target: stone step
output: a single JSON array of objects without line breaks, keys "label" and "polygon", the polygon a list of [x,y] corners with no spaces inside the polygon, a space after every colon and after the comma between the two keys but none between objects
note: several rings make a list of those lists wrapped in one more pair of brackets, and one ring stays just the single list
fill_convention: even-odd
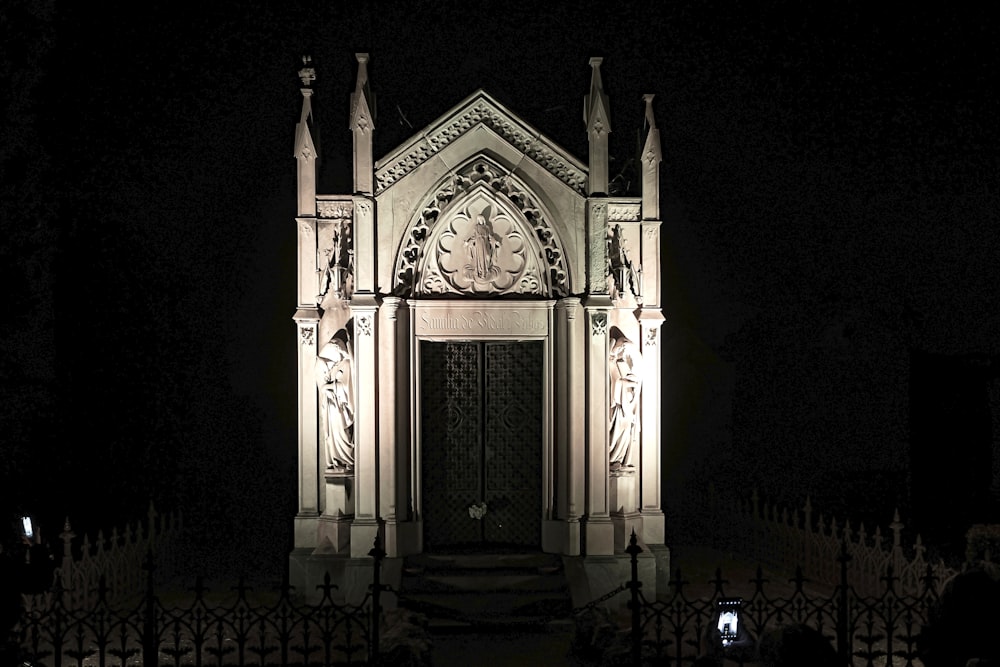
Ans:
[{"label": "stone step", "polygon": [[426,615],[431,628],[446,630],[458,628],[499,629],[516,627],[526,631],[544,631],[554,623],[569,618],[572,610],[569,588],[560,557],[541,553],[505,553],[501,554],[424,554],[408,557],[403,565],[399,604]]}]

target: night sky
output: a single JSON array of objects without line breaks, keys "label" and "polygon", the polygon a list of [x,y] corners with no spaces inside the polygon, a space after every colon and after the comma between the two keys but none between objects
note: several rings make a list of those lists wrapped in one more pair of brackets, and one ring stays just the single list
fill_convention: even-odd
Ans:
[{"label": "night sky", "polygon": [[[996,20],[964,3],[933,4],[899,13],[860,3],[483,3],[206,3],[195,13],[178,13],[178,3],[148,2],[111,11],[71,3],[13,0],[0,7],[0,181],[3,225],[2,432],[3,504],[13,512],[35,507],[52,525],[68,514],[83,531],[142,516],[151,498],[162,509],[183,509],[189,526],[203,539],[284,557],[295,508],[295,167],[292,138],[301,103],[297,73],[303,52],[313,56],[324,195],[351,191],[349,104],[357,50],[370,52],[369,75],[376,98],[376,158],[385,154],[480,87],[584,161],[587,151],[582,112],[593,54],[605,57],[601,73],[611,101],[612,173],[628,192],[645,94],[652,93],[663,145],[664,379],[663,433],[669,527],[684,522],[684,504],[711,484],[800,506],[808,493],[823,511],[888,522],[895,506],[913,511],[913,496],[948,499],[964,476],[988,473],[990,444],[1000,411],[996,378],[1000,339],[998,111]],[[917,457],[910,442],[930,446],[950,480],[928,490]],[[930,368],[916,390],[924,407],[911,417],[913,368]],[[985,518],[963,513],[955,525]],[[956,503],[986,508],[972,496]]]}]

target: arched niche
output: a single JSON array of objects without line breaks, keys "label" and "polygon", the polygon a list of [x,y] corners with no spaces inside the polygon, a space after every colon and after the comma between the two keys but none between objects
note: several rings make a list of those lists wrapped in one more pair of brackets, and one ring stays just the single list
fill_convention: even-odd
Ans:
[{"label": "arched niche", "polygon": [[500,296],[527,298],[560,298],[570,294],[570,267],[550,215],[521,181],[484,156],[478,156],[431,189],[409,225],[396,257],[393,293],[398,296],[428,298],[445,296],[449,298]]}]

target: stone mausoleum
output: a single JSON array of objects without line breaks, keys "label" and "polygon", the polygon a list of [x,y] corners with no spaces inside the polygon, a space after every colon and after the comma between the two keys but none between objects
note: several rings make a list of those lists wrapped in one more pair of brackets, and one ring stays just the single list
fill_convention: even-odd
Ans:
[{"label": "stone mausoleum", "polygon": [[590,145],[586,162],[572,155],[480,89],[384,157],[373,156],[374,121],[366,54],[358,54],[356,83],[350,102],[349,128],[353,133],[353,193],[317,193],[317,151],[312,106],[314,72],[307,58],[301,71],[302,108],[293,146],[297,167],[297,225],[298,493],[289,579],[301,590],[309,590],[329,572],[342,589],[369,584],[370,551],[378,535],[390,559],[425,552],[513,549],[576,556],[592,582],[620,583],[626,574],[624,550],[634,530],[643,549],[647,595],[667,563],[661,498],[660,255],[659,168],[661,149],[649,94],[637,101],[636,122],[643,125],[640,196],[609,196],[609,102],[602,85],[601,58],[592,58],[582,121]]}]

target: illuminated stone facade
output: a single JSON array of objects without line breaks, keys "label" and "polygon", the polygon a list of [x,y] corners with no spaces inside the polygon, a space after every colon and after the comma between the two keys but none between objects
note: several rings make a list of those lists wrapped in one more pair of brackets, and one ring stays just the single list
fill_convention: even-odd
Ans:
[{"label": "illuminated stone facade", "polygon": [[[292,562],[293,584],[364,558],[379,534],[390,559],[467,541],[468,526],[448,522],[479,521],[483,549],[506,542],[572,557],[622,554],[632,529],[651,550],[665,542],[660,482],[660,301],[659,136],[652,113],[652,95],[646,95],[640,197],[608,197],[608,106],[597,57],[592,61],[584,118],[590,149],[587,164],[576,159],[481,90],[474,93],[388,155],[374,160],[367,54],[358,54],[357,82],[351,101],[350,126],[354,136],[354,193],[342,195],[317,194],[310,62],[301,69],[302,112],[294,144],[298,170],[298,289],[297,302],[299,491]],[[522,470],[536,476],[521,494]],[[463,492],[463,476],[480,480]]]}]

